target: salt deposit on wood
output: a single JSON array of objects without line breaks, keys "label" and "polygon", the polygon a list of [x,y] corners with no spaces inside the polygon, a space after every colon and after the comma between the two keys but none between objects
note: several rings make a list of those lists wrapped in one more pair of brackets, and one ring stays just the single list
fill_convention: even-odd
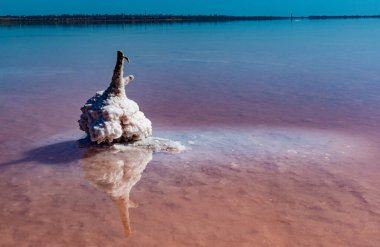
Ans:
[{"label": "salt deposit on wood", "polygon": [[140,111],[137,103],[127,98],[124,87],[134,79],[133,75],[123,77],[123,71],[124,59],[129,62],[129,60],[121,51],[117,51],[117,60],[113,75],[112,80],[108,88],[104,91],[97,92],[93,97],[89,99],[81,109],[82,113],[79,122],[80,129],[86,132],[90,138],[92,142],[102,143],[103,142],[129,142],[139,140],[146,138],[152,134],[152,128],[151,121],[145,117],[144,113]]}]

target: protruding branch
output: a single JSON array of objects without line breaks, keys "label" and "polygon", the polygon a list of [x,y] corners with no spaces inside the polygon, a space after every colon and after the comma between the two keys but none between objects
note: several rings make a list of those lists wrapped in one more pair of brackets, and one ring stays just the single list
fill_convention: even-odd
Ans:
[{"label": "protruding branch", "polygon": [[134,80],[134,76],[133,75],[129,75],[126,77],[124,77],[124,86],[125,86],[129,84],[129,82]]},{"label": "protruding branch", "polygon": [[134,78],[131,74],[127,77],[123,78],[123,73],[124,59],[129,63],[130,61],[128,57],[124,56],[123,52],[118,50],[117,55],[117,59],[113,74],[112,81],[109,90],[116,95],[125,94],[125,91],[124,86],[134,79]]}]

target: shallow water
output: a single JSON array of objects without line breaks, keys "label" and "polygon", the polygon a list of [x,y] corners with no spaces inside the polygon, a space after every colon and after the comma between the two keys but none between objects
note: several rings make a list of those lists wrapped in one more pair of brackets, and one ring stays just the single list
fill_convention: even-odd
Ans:
[{"label": "shallow water", "polygon": [[[208,24],[73,26],[25,26],[0,28],[0,122],[0,246],[354,246],[380,246],[380,220],[379,111],[380,95],[379,38],[379,20],[339,20],[335,21],[269,22],[243,22]],[[102,151],[79,147],[77,140],[83,137],[77,127],[80,106],[97,91],[103,89],[110,80],[116,52],[119,48],[128,54],[132,62],[126,69],[126,73],[133,73],[136,79],[127,88],[127,95],[140,104],[142,110],[152,120],[155,136],[179,140],[189,148],[180,154],[153,154],[139,150],[125,151]]]}]

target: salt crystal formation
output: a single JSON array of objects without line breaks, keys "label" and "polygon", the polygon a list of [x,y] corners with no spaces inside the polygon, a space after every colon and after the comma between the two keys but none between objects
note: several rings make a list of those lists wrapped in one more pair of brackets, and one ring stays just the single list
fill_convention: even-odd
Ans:
[{"label": "salt crystal formation", "polygon": [[124,87],[131,81],[134,79],[133,74],[123,78],[123,71],[124,59],[129,60],[121,51],[117,51],[117,60],[113,75],[112,80],[108,88],[104,91],[97,92],[93,97],[89,99],[81,109],[82,113],[79,122],[80,129],[86,132],[92,141],[98,143],[107,142],[130,142],[143,139],[152,135],[152,128],[151,121],[145,117],[144,113],[140,111],[137,103],[127,98]]}]

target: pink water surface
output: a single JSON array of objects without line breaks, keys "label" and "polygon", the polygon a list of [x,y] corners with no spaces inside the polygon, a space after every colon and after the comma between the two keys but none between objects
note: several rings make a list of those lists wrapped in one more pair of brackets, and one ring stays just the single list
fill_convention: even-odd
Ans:
[{"label": "pink water surface", "polygon": [[[129,26],[29,26],[0,28],[0,199],[0,246],[335,246],[380,246],[380,192],[379,139],[380,69],[379,22],[375,20],[314,22],[242,22],[238,23]],[[154,154],[140,150],[128,151],[103,150],[81,147],[76,141],[84,136],[77,128],[80,106],[97,91],[105,88],[110,80],[117,49],[124,49],[133,63],[126,70],[137,78],[126,88],[128,97],[138,102],[142,110],[153,122],[154,135],[181,141],[188,149],[179,154]]]}]

